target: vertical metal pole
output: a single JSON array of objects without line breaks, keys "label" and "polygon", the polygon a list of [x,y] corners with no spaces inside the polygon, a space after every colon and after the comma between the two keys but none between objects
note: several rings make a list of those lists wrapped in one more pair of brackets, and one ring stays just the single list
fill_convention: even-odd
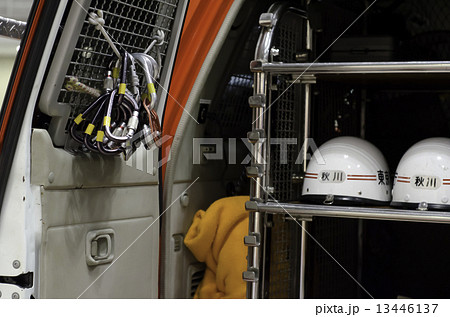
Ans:
[{"label": "vertical metal pole", "polygon": [[[363,252],[364,245],[363,244],[364,224],[364,220],[360,219],[358,221],[358,233],[357,241],[358,241],[357,276],[358,281],[361,282],[362,280]],[[360,131],[360,137],[365,139],[366,131],[366,107],[367,93],[366,89],[361,89],[361,113],[360,118],[361,122]],[[362,289],[358,287],[358,297],[362,299]]]},{"label": "vertical metal pole", "polygon": [[[309,146],[308,141],[310,134],[310,126],[311,94],[311,84],[305,84],[304,96],[305,100],[304,111],[304,140],[303,144],[304,148],[303,167],[303,171],[306,172],[307,162],[307,153]],[[306,275],[305,271],[306,267],[306,260],[307,238],[307,222],[302,220],[301,247],[300,270],[300,286],[299,295],[300,299],[305,299],[305,279]],[[311,52],[313,48],[313,41],[312,30],[310,26],[309,21],[306,21],[306,49]]]},{"label": "vertical metal pole", "polygon": [[[300,299],[305,299],[305,279],[306,275],[305,271],[306,267],[306,254],[307,242],[306,244],[307,236],[307,224],[306,220],[301,222],[302,227],[301,238],[301,246],[300,269],[300,290],[299,294]],[[305,84],[305,116],[304,120],[305,122],[304,137],[304,141],[303,145],[305,150],[304,153],[303,167],[303,171],[306,172],[307,162],[306,158],[308,147],[308,140],[310,132],[310,115],[311,93],[311,84]]]},{"label": "vertical metal pole", "polygon": [[[266,199],[264,190],[266,186],[265,179],[266,140],[261,140],[252,147],[252,166],[258,166],[264,169],[262,177],[256,177],[251,179],[250,196],[253,200],[260,201],[265,201]],[[247,298],[257,299],[262,297],[261,280],[263,276],[260,271],[261,267],[262,246],[248,247],[248,270],[256,270],[256,281],[248,282],[247,289]],[[259,212],[251,212],[249,219],[249,233],[259,235],[263,241],[263,215]],[[265,124],[266,116],[265,111],[266,107],[260,107],[253,110],[253,130],[265,130]],[[255,73],[254,92],[255,95],[262,95],[266,96],[266,91],[267,87],[266,80],[267,75],[264,73]]]}]

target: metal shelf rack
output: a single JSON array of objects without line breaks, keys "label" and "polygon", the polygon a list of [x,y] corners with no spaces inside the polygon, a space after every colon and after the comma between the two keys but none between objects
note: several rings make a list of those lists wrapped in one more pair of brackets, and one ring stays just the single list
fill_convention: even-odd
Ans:
[{"label": "metal shelf rack", "polygon": [[[267,248],[265,219],[267,214],[285,214],[301,221],[302,233],[300,269],[301,273],[300,299],[304,297],[305,251],[307,223],[315,217],[330,217],[381,220],[441,223],[450,223],[450,212],[442,212],[403,210],[390,208],[380,208],[329,206],[312,205],[297,203],[280,203],[271,201],[270,172],[270,115],[272,104],[271,88],[273,75],[291,75],[293,83],[302,84],[304,101],[303,126],[302,135],[306,142],[310,135],[311,85],[315,84],[316,80],[330,76],[350,75],[363,77],[371,74],[381,78],[392,75],[401,75],[426,80],[428,74],[450,76],[450,62],[378,62],[356,63],[292,63],[272,62],[277,53],[272,46],[272,38],[282,15],[289,11],[295,11],[303,20],[306,26],[306,52],[312,52],[312,31],[304,12],[286,5],[278,4],[271,7],[268,13],[261,15],[260,22],[262,29],[256,50],[255,59],[250,64],[250,68],[254,75],[254,93],[249,99],[250,106],[253,110],[252,131],[248,133],[248,139],[253,145],[251,166],[247,168],[247,175],[251,178],[250,199],[245,208],[250,212],[249,223],[249,234],[244,241],[248,249],[248,269],[242,276],[247,283],[247,298],[264,298],[265,286]],[[302,164],[305,172],[307,164]]]}]

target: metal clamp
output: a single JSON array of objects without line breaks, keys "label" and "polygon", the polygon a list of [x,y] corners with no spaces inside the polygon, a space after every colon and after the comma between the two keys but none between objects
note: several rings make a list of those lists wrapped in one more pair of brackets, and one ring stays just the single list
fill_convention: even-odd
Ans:
[{"label": "metal clamp", "polygon": [[246,201],[245,204],[245,209],[248,211],[252,211],[254,212],[258,211],[258,206],[256,201]]},{"label": "metal clamp", "polygon": [[244,245],[248,247],[259,247],[260,245],[261,237],[260,233],[251,232],[247,237],[246,235],[244,238]]},{"label": "metal clamp", "polygon": [[249,282],[255,282],[259,281],[259,271],[257,268],[251,267],[247,269],[249,270],[243,272],[242,277],[244,281]]},{"label": "metal clamp", "polygon": [[254,60],[250,62],[250,70],[253,72],[262,72],[263,70],[263,66],[262,68],[264,61],[262,60]]},{"label": "metal clamp", "polygon": [[264,167],[261,165],[254,165],[246,167],[246,169],[247,177],[252,178],[262,177],[264,173]]},{"label": "metal clamp", "polygon": [[249,104],[251,108],[264,108],[266,104],[266,96],[263,94],[257,94],[259,95],[250,96],[248,100]]},{"label": "metal clamp", "polygon": [[316,84],[316,76],[311,74],[293,74],[293,79],[288,81],[289,82],[295,84]]},{"label": "metal clamp", "polygon": [[259,25],[263,27],[269,27],[269,28],[274,26],[276,21],[275,21],[273,13],[262,13],[260,16],[259,21]]},{"label": "metal clamp", "polygon": [[259,130],[254,130],[247,133],[247,137],[250,143],[252,144],[256,144],[260,139],[265,138],[265,131],[261,129],[257,129]]}]

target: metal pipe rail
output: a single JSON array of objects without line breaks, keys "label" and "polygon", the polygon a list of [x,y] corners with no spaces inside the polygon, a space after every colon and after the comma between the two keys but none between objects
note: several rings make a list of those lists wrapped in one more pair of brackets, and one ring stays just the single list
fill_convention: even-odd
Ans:
[{"label": "metal pipe rail", "polygon": [[362,63],[356,62],[328,63],[274,63],[264,62],[260,60],[255,60],[250,63],[250,70],[256,73],[261,72],[265,72],[273,74],[291,74],[314,75],[328,75],[351,74],[409,74],[432,73],[450,73],[450,62],[440,62],[436,61],[424,62],[366,62]]},{"label": "metal pipe rail", "polygon": [[273,214],[285,214],[288,216],[304,218],[321,217],[348,218],[358,219],[377,220],[401,221],[435,223],[450,223],[450,212],[430,211],[420,211],[388,208],[372,207],[325,206],[319,205],[300,204],[278,203],[274,202],[260,203],[250,201],[245,204],[248,211],[255,211]]}]

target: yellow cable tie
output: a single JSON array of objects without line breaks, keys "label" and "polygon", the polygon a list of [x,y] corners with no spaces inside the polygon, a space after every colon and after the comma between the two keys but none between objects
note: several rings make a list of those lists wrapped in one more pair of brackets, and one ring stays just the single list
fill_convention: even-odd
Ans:
[{"label": "yellow cable tie", "polygon": [[118,94],[123,94],[121,95],[125,94],[126,90],[126,85],[125,83],[121,83],[119,86]]},{"label": "yellow cable tie", "polygon": [[90,123],[86,129],[85,132],[86,134],[91,135],[95,127],[96,126]]},{"label": "yellow cable tie", "polygon": [[111,117],[105,116],[104,118],[103,125],[106,126],[110,127],[111,121]]},{"label": "yellow cable tie", "polygon": [[151,94],[156,93],[156,91],[155,87],[153,83],[149,83],[147,86],[149,94],[150,93]]},{"label": "yellow cable tie", "polygon": [[83,119],[82,114],[79,114],[74,120],[74,121],[78,126],[84,119],[84,117]]},{"label": "yellow cable tie", "polygon": [[141,100],[144,101],[147,97],[148,99],[148,94],[144,93],[141,95]]},{"label": "yellow cable tie", "polygon": [[96,141],[99,142],[103,142],[104,136],[104,132],[100,130],[100,131],[97,132],[97,134]]}]

